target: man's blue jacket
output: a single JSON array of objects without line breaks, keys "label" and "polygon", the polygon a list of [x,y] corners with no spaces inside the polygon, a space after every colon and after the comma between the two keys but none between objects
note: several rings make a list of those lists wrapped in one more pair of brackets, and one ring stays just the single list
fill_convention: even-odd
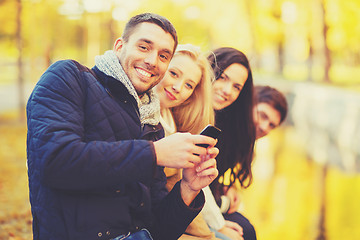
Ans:
[{"label": "man's blue jacket", "polygon": [[178,238],[201,209],[204,202],[203,193],[199,194],[189,208],[181,199],[179,182],[168,195],[165,187],[166,178],[162,168],[156,165],[156,156],[153,144],[150,140],[156,140],[164,136],[161,126],[141,126],[137,104],[135,100],[121,83],[99,71],[95,66],[92,71],[72,60],[63,60],[55,63],[44,73],[35,87],[27,103],[27,122],[28,126],[27,145],[28,171],[31,207],[33,218],[33,231],[34,239],[108,239],[144,228],[148,229],[155,240],[169,240]]}]

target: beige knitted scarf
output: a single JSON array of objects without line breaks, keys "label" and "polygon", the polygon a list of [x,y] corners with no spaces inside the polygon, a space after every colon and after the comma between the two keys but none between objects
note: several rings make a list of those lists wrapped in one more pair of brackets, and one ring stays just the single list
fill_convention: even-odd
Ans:
[{"label": "beige knitted scarf", "polygon": [[100,55],[95,57],[95,64],[97,68],[105,74],[109,76],[114,78],[122,83],[126,87],[129,92],[136,100],[139,108],[141,124],[157,125],[160,120],[160,102],[158,98],[153,89],[148,90],[140,99],[135,89],[127,75],[125,73],[115,52],[111,50],[108,51],[106,51],[104,55]]}]

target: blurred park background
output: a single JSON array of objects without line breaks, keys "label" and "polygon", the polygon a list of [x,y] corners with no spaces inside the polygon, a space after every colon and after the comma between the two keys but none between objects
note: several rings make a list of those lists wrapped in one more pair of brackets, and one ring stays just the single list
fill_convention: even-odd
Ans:
[{"label": "blurred park background", "polygon": [[248,55],[256,84],[266,84],[282,90],[287,95],[290,111],[285,124],[266,137],[257,141],[254,165],[254,182],[249,188],[242,191],[243,201],[240,211],[255,224],[259,240],[277,240],[281,239],[302,240],[356,240],[360,238],[360,0],[352,0],[172,0],[0,0],[0,192],[0,239],[32,239],[30,206],[28,200],[28,187],[26,167],[26,130],[25,109],[26,101],[35,83],[50,64],[61,59],[75,59],[91,68],[94,63],[94,57],[113,47],[114,40],[121,35],[125,22],[132,16],[141,12],[155,12],[168,18],[175,26],[178,32],[180,43],[192,43],[200,46],[207,53],[218,47],[227,46],[238,48]]}]

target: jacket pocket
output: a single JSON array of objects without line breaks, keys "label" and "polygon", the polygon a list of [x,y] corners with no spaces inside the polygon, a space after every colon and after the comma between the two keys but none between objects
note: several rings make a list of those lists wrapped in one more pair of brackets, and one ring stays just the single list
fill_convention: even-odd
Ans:
[{"label": "jacket pocket", "polygon": [[109,232],[114,233],[112,232],[122,233],[124,229],[130,229],[131,219],[129,211],[129,201],[127,197],[123,196],[93,196],[70,196],[63,199],[63,209],[65,221],[67,226],[70,238],[71,240],[75,236],[88,236],[95,240],[98,236],[98,234],[103,234]]}]

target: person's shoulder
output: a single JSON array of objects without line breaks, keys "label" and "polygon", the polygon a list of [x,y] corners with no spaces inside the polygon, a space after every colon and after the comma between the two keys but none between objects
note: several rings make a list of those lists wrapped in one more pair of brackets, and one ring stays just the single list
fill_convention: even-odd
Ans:
[{"label": "person's shoulder", "polygon": [[68,59],[66,60],[59,60],[53,63],[47,70],[45,75],[52,76],[56,76],[61,78],[65,81],[69,78],[73,78],[80,79],[83,77],[83,73],[86,72],[90,72],[89,68],[85,66],[74,60]]},{"label": "person's shoulder", "polygon": [[62,82],[67,84],[65,85],[78,85],[79,80],[82,79],[82,70],[76,65],[80,64],[73,60],[67,59],[69,60],[60,60],[53,63],[44,73],[40,78],[38,84],[45,86],[48,88],[51,88],[50,84],[51,85],[55,84],[57,85],[61,83]]},{"label": "person's shoulder", "polygon": [[73,70],[77,70],[81,64],[74,60],[67,59],[65,60],[59,60],[54,63],[50,66],[48,70],[51,71],[56,71],[69,70],[67,71]]}]

